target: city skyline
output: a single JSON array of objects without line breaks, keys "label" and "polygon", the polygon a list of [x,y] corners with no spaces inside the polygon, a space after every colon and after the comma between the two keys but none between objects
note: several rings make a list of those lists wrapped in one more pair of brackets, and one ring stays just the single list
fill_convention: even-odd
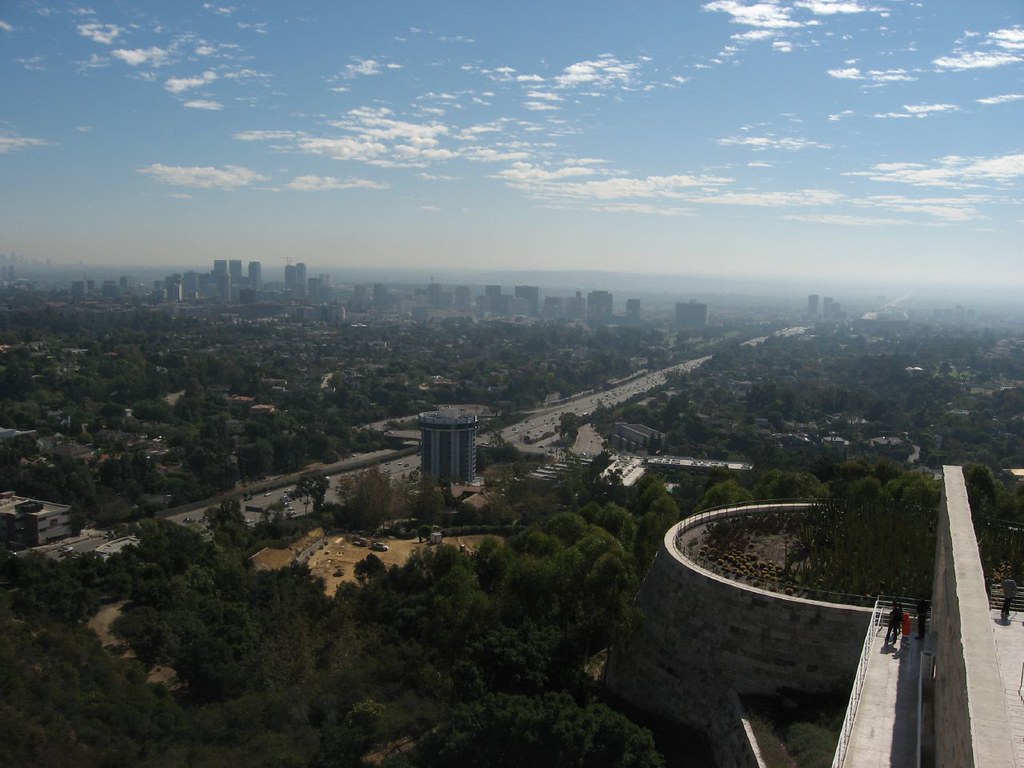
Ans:
[{"label": "city skyline", "polygon": [[749,3],[715,0],[703,3],[517,5],[515,12],[476,4],[278,7],[272,4],[18,4],[0,11],[5,66],[0,69],[0,166],[5,178],[0,251],[61,263],[206,266],[214,259],[258,261],[275,273],[291,258],[317,267],[464,270],[546,270],[815,279],[876,276],[881,280],[1010,285],[1021,281],[1024,84],[1024,14],[1017,2],[967,4],[817,0]]}]

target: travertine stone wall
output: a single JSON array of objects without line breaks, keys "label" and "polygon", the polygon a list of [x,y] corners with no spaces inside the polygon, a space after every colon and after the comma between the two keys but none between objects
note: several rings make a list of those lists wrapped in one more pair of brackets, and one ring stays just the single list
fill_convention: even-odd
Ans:
[{"label": "travertine stone wall", "polygon": [[676,534],[687,524],[686,520],[669,530],[636,599],[645,619],[626,647],[612,651],[605,680],[612,691],[640,708],[712,732],[716,718],[734,716],[724,697],[731,688],[741,694],[772,694],[783,688],[808,691],[847,690],[852,682],[871,615],[870,609],[792,598],[737,584],[704,570],[678,552],[675,545]]},{"label": "travertine stone wall", "polygon": [[943,467],[944,484],[938,529],[933,593],[932,628],[935,644],[934,721],[936,768],[1009,768],[1015,765],[1009,722],[995,652],[992,623],[962,469],[957,466]]}]

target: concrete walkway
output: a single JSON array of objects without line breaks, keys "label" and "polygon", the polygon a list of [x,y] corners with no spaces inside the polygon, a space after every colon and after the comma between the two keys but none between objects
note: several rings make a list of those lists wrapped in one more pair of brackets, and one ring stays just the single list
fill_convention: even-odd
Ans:
[{"label": "concrete walkway", "polygon": [[1000,678],[1002,682],[1014,748],[1015,765],[1024,767],[1024,702],[1021,687],[1024,664],[1024,612],[1011,612],[1009,622],[1002,620],[999,610],[991,610],[991,616]]},{"label": "concrete walkway", "polygon": [[861,698],[855,717],[848,750],[842,768],[914,768],[916,764],[917,736],[917,691],[922,643],[912,631],[910,638],[901,635],[898,646],[886,645],[884,641],[886,630],[884,624],[876,629],[868,650],[869,656]]}]

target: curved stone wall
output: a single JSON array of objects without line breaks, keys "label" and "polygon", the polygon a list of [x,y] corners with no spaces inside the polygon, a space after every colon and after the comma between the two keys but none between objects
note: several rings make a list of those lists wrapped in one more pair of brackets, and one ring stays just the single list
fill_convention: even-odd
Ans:
[{"label": "curved stone wall", "polygon": [[638,595],[637,604],[645,618],[625,647],[612,650],[606,672],[606,684],[614,694],[647,711],[709,731],[727,709],[725,697],[730,689],[742,694],[773,694],[783,688],[808,691],[847,690],[856,669],[872,610],[775,594],[726,579],[702,568],[678,551],[675,541],[683,531],[714,520],[749,513],[749,508],[721,509],[696,521],[691,517],[668,530]]}]

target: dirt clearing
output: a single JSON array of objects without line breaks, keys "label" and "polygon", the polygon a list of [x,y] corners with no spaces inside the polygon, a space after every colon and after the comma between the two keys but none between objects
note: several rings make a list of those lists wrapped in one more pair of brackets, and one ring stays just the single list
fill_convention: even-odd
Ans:
[{"label": "dirt clearing", "polygon": [[[380,539],[389,549],[385,552],[374,551],[368,546],[358,546],[346,536],[330,536],[325,546],[310,557],[308,565],[312,574],[325,580],[325,593],[333,596],[341,582],[355,582],[354,568],[357,563],[372,553],[386,565],[404,565],[415,550],[432,546],[427,543],[414,540]],[[463,546],[468,550],[474,550],[485,536],[481,535],[472,535],[448,538],[443,541],[446,544],[458,547]]]}]

